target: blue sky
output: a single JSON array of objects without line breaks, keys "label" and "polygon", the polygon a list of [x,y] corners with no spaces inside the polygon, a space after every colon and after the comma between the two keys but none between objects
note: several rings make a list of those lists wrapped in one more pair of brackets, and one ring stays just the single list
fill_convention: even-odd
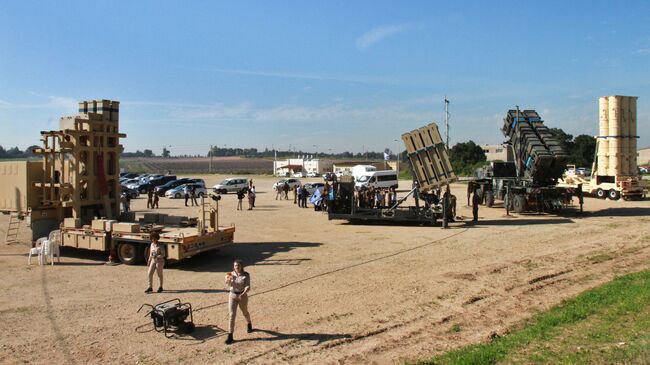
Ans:
[{"label": "blue sky", "polygon": [[127,151],[150,148],[157,152],[168,145],[173,154],[205,153],[209,145],[327,151],[401,149],[400,134],[432,121],[444,123],[444,95],[450,99],[451,142],[473,140],[478,143],[499,143],[504,140],[498,129],[507,110],[517,105],[538,110],[550,127],[559,127],[574,134],[597,134],[599,95],[638,95],[639,146],[650,146],[650,1],[519,1],[410,2],[362,1],[253,1],[249,2],[181,1],[50,2],[4,1],[0,15],[0,145],[25,147],[39,142],[39,131],[57,129],[60,116],[76,114],[76,101],[91,99],[121,100],[121,130],[129,136],[123,143]]}]

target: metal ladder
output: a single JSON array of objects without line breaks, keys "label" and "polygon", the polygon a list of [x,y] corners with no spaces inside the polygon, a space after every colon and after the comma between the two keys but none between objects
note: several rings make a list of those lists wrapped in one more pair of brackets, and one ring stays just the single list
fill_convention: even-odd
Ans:
[{"label": "metal ladder", "polygon": [[10,218],[5,236],[5,244],[13,244],[18,243],[18,234],[20,226],[21,217],[17,214],[10,214]]}]

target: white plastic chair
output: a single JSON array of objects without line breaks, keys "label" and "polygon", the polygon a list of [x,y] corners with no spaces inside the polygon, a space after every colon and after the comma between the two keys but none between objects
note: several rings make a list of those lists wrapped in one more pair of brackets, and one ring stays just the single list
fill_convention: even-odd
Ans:
[{"label": "white plastic chair", "polygon": [[41,260],[42,262],[42,244],[46,239],[47,238],[43,237],[37,240],[34,247],[30,249],[28,259],[28,265],[31,265],[31,259],[32,255],[38,256],[39,260],[39,264],[42,265]]},{"label": "white plastic chair", "polygon": [[60,263],[60,253],[59,244],[53,241],[45,240],[42,245],[41,256],[41,265],[46,265],[48,262],[48,258],[51,265],[54,265],[54,256],[56,256],[59,263]]}]

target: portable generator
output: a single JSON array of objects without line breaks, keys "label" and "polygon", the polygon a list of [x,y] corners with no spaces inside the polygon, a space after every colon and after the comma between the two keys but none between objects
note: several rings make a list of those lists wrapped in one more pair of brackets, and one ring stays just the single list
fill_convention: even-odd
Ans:
[{"label": "portable generator", "polygon": [[185,334],[193,332],[195,327],[193,320],[192,307],[190,303],[181,303],[180,299],[176,298],[171,300],[154,305],[147,304],[143,304],[138,311],[138,314],[144,307],[150,307],[151,309],[145,316],[149,315],[153,321],[154,329],[158,332],[163,332],[168,339],[174,335],[169,332]]}]

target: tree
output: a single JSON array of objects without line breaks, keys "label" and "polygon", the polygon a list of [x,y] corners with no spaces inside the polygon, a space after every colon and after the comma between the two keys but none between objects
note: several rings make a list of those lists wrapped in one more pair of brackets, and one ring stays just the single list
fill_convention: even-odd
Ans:
[{"label": "tree", "polygon": [[165,158],[169,158],[170,156],[170,151],[165,147],[163,147],[162,153],[162,157]]},{"label": "tree", "polygon": [[470,140],[471,141],[456,144],[449,151],[449,155],[453,170],[458,175],[464,175],[466,176],[473,175],[475,169],[483,165],[486,160],[486,156],[484,150],[479,146]]},{"label": "tree", "polygon": [[154,156],[153,151],[149,149],[145,149],[143,152],[143,157],[152,157]]},{"label": "tree", "polygon": [[596,146],[596,140],[592,136],[586,135],[579,135],[574,139],[573,143],[574,147],[570,154],[572,161],[578,166],[587,167],[591,167],[592,163],[593,163]]}]

